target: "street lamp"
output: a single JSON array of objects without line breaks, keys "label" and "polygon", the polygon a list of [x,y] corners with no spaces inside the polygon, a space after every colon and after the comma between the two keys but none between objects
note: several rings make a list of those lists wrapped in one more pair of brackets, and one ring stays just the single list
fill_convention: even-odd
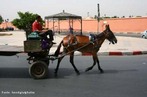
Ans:
[{"label": "street lamp", "polygon": [[100,15],[100,11],[99,4],[97,4],[98,15],[97,19],[98,23],[97,28],[97,33],[101,32],[99,31],[99,27]]}]

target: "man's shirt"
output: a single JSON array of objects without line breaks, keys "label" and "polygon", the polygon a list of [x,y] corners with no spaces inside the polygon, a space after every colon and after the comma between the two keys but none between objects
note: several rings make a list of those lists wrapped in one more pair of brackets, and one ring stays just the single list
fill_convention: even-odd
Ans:
[{"label": "man's shirt", "polygon": [[32,25],[32,29],[33,33],[35,31],[41,31],[42,30],[42,26],[41,23],[40,23],[37,21],[35,21]]}]

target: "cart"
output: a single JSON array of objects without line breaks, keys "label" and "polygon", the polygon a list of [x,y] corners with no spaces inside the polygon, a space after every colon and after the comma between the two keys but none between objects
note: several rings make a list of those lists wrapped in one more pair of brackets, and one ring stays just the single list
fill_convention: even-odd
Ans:
[{"label": "cart", "polygon": [[29,65],[30,63],[29,69],[29,73],[32,78],[37,79],[42,79],[47,77],[48,73],[48,68],[50,61],[50,57],[49,53],[50,49],[53,45],[52,41],[48,38],[48,35],[44,34],[38,34],[37,32],[33,32],[27,37],[29,38],[25,41],[24,42],[24,52],[28,54],[28,58],[27,58]]}]

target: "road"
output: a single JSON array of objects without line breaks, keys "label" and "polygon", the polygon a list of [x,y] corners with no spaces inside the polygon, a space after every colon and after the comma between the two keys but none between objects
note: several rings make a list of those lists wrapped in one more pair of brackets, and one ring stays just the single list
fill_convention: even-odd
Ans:
[{"label": "road", "polygon": [[28,72],[28,68],[29,66],[26,60],[26,55],[24,54],[20,54],[19,57],[15,56],[8,57],[0,56],[0,97],[146,97],[147,95],[147,76],[146,78],[147,70],[147,55],[135,56],[101,56],[99,57],[101,66],[104,70],[104,74],[100,74],[98,71],[97,66],[93,68],[93,70],[88,72],[84,72],[85,69],[92,64],[92,62],[91,57],[87,56],[87,57],[76,56],[75,59],[75,63],[77,67],[80,71],[81,75],[77,76],[73,69],[68,60],[69,57],[65,57],[61,63],[60,69],[58,74],[58,78],[54,77],[54,73],[53,73],[56,66],[56,61],[50,64],[49,71],[50,69],[48,79],[39,80],[35,80],[30,77]]}]

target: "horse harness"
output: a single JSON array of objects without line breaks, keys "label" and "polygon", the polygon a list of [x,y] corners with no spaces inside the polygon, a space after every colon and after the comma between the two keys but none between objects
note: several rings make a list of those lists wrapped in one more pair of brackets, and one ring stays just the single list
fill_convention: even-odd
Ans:
[{"label": "horse harness", "polygon": [[[58,59],[71,53],[75,51],[77,51],[89,45],[90,44],[94,44],[92,45],[96,44],[98,45],[95,45],[93,49],[98,48],[98,49],[102,46],[97,44],[99,43],[95,42],[100,38],[96,36],[98,35],[92,34],[92,39],[89,39],[89,42],[84,45],[83,46],[73,50],[67,53],[65,53],[58,57],[50,59],[53,60],[51,61]],[[70,35],[70,37],[68,37],[68,46],[63,48],[65,49],[63,50],[67,50],[69,46],[70,47],[78,44],[78,42],[76,36],[77,35]],[[72,39],[74,39],[74,43],[70,43]],[[71,37],[72,37],[72,38],[71,39]]]},{"label": "horse harness", "polygon": [[[100,47],[96,41],[97,41],[97,38],[98,38],[97,35],[94,34],[91,34],[89,35],[89,42],[87,43],[83,47],[87,46],[87,44],[92,44],[96,46],[94,48],[99,48]],[[68,46],[66,48],[76,45],[80,42],[77,41],[76,35],[71,35],[68,37]],[[96,45],[95,45],[96,44]]]},{"label": "horse harness", "polygon": [[70,35],[69,34],[68,41],[68,46],[66,47],[77,45],[78,41],[77,40],[76,35],[72,35],[74,34]]},{"label": "horse harness", "polygon": [[92,45],[97,44],[93,47],[96,48],[100,48],[101,47],[97,42],[98,38],[99,39],[98,35],[94,34],[90,34],[89,37],[89,39],[90,43],[94,44]]}]

